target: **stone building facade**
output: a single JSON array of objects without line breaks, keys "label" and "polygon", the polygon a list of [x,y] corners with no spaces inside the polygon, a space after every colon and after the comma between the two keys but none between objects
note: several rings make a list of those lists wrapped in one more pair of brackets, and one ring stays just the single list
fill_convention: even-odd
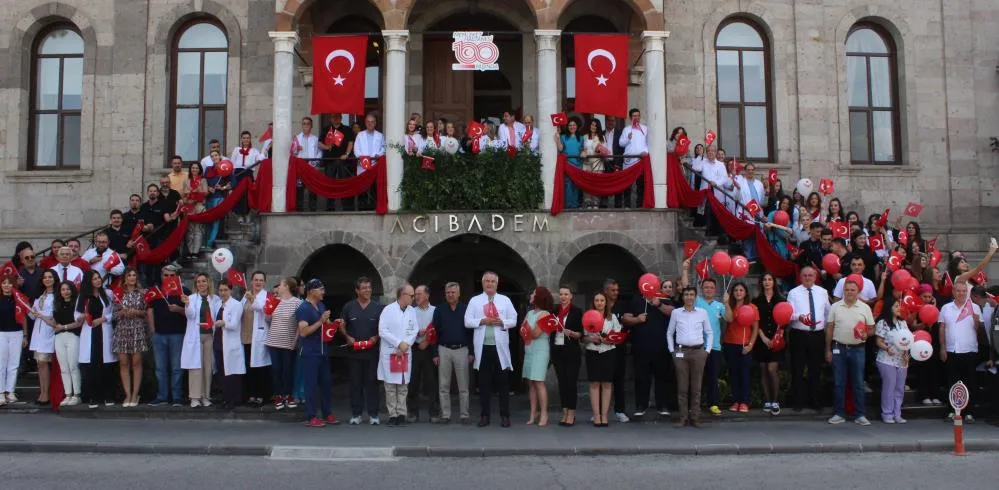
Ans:
[{"label": "stone building facade", "polygon": [[[177,152],[176,76],[181,37],[195,24],[208,22],[224,33],[224,100],[211,110],[223,111],[224,128],[213,128],[231,151],[243,129],[259,133],[273,120],[276,154],[286,153],[300,116],[309,113],[308,65],[311,36],[331,33],[368,32],[377,40],[377,86],[372,104],[390,141],[401,141],[403,123],[410,112],[430,112],[435,102],[428,99],[427,55],[434,36],[455,28],[502,31],[513,47],[505,68],[508,85],[481,90],[483,102],[499,92],[506,104],[540,116],[548,204],[555,155],[547,115],[570,103],[568,60],[572,32],[623,32],[631,35],[629,104],[642,109],[650,128],[657,206],[665,207],[664,153],[669,129],[682,124],[692,136],[720,127],[720,112],[734,106],[719,103],[718,67],[720,51],[739,52],[745,66],[750,55],[718,45],[721,29],[735,21],[750,26],[759,36],[764,67],[765,132],[746,122],[739,130],[720,131],[724,146],[740,132],[760,134],[769,148],[759,166],[778,168],[787,186],[800,177],[833,178],[846,208],[865,215],[917,201],[927,206],[920,219],[927,234],[941,234],[943,248],[983,250],[988,229],[997,223],[999,155],[990,149],[990,138],[999,135],[999,3],[987,0],[921,0],[753,1],[721,0],[512,0],[508,2],[401,0],[36,0],[12,3],[0,11],[0,106],[7,108],[0,118],[0,248],[10,249],[17,240],[41,241],[90,229],[106,222],[108,209],[125,207],[130,193],[139,193],[163,173],[169,155]],[[71,96],[78,108],[61,115],[77,125],[58,134],[74,133],[78,164],[54,168],[37,161],[39,130],[45,118],[38,101],[54,89],[41,89],[44,38],[61,27],[78,34],[79,52],[61,56],[63,70],[82,61],[77,93]],[[890,164],[854,163],[850,124],[877,112],[878,105],[893,129],[877,141],[891,143]],[[880,104],[869,103],[863,111],[850,99],[849,63],[886,66],[891,80]],[[887,50],[882,61],[848,52],[848,37],[864,27],[879,34]],[[397,209],[401,159],[390,155],[390,207]],[[346,217],[326,223],[331,229],[352,227]],[[266,247],[259,261],[283,273],[290,269],[268,262]],[[735,111],[757,110],[742,102]],[[283,251],[293,244],[272,243]]]}]

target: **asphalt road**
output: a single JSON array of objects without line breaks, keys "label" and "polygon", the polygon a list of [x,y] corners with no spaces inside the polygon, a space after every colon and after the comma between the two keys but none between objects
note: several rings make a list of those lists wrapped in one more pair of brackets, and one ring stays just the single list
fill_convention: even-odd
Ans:
[{"label": "asphalt road", "polygon": [[960,458],[945,454],[830,454],[818,456],[683,456],[479,458],[404,458],[387,461],[280,461],[259,457],[217,457],[66,454],[6,454],[0,454],[0,481],[4,490],[59,488],[113,490],[118,489],[249,488],[282,489],[286,488],[421,489],[452,489],[461,488],[517,490],[574,488],[579,489],[667,488],[676,489],[766,489],[793,488],[797,490],[840,488],[864,489],[925,488],[993,488],[995,480],[995,453],[979,453]]}]

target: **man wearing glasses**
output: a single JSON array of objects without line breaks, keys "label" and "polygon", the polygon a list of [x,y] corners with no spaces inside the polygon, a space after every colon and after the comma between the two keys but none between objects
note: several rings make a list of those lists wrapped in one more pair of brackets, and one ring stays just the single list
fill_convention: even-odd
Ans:
[{"label": "man wearing glasses", "polygon": [[[158,390],[156,398],[149,405],[158,406],[172,401],[173,407],[182,406],[185,397],[182,387],[183,372],[181,368],[181,353],[187,320],[181,296],[164,296],[161,291],[159,297],[147,305],[148,334],[152,341],[156,367],[156,374]],[[177,276],[178,271],[173,265],[167,265],[161,269],[161,279]],[[192,293],[183,286],[183,297]]]}]

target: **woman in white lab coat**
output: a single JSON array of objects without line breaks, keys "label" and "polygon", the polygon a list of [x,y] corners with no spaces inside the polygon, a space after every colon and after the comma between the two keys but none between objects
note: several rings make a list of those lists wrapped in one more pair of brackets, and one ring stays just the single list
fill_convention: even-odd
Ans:
[{"label": "woman in white lab coat", "polygon": [[242,300],[244,320],[248,317],[252,324],[251,342],[248,348],[244,348],[244,358],[248,365],[246,372],[246,393],[248,403],[262,405],[265,399],[269,398],[270,368],[271,362],[269,352],[265,344],[269,325],[263,310],[267,300],[267,293],[265,289],[266,275],[258,270],[251,275],[249,287]]},{"label": "woman in white lab coat", "polygon": [[221,281],[218,287],[220,306],[215,316],[213,341],[214,345],[215,370],[222,374],[223,408],[230,409],[242,402],[242,394],[243,376],[246,372],[243,347],[241,337],[243,305],[231,296],[232,290],[230,284],[226,281]]},{"label": "woman in white lab coat", "polygon": [[37,405],[44,406],[49,404],[50,368],[52,358],[55,352],[55,332],[52,327],[55,323],[52,317],[58,279],[54,271],[50,269],[42,273],[41,281],[43,292],[34,302],[32,306],[31,316],[34,321],[29,348],[32,352],[37,363],[40,389],[40,397],[35,401]]},{"label": "woman in white lab coat", "polygon": [[88,401],[89,408],[97,408],[101,402],[106,406],[113,406],[115,397],[114,368],[117,358],[112,351],[112,338],[113,298],[112,293],[104,288],[101,276],[94,269],[84,273],[81,283],[81,292],[77,301],[76,316],[78,320],[82,320],[83,326],[81,331],[79,361],[82,369],[83,395]]},{"label": "woman in white lab coat", "polygon": [[210,400],[212,371],[212,353],[213,343],[212,328],[221,302],[213,292],[211,281],[207,274],[201,273],[195,277],[195,292],[189,296],[182,296],[187,319],[187,323],[181,351],[181,368],[190,371],[188,375],[190,404],[192,408],[212,405]]}]

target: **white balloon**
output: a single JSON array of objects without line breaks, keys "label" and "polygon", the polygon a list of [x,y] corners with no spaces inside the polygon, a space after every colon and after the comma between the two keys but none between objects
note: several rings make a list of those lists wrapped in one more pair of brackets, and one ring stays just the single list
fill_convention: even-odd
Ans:
[{"label": "white balloon", "polygon": [[807,198],[812,191],[813,193],[814,185],[811,179],[803,178],[798,181],[796,185],[796,189],[803,197]]},{"label": "white balloon", "polygon": [[909,350],[911,358],[917,361],[926,361],[932,357],[933,353],[933,347],[931,343],[925,340],[919,340],[912,343]]},{"label": "white balloon", "polygon": [[226,248],[219,248],[214,251],[211,256],[211,262],[214,269],[218,272],[223,274],[231,268],[234,260],[232,252]]},{"label": "white balloon", "polygon": [[914,339],[913,334],[907,329],[897,329],[892,333],[891,338],[892,343],[899,349],[903,350],[908,350],[913,343]]}]

